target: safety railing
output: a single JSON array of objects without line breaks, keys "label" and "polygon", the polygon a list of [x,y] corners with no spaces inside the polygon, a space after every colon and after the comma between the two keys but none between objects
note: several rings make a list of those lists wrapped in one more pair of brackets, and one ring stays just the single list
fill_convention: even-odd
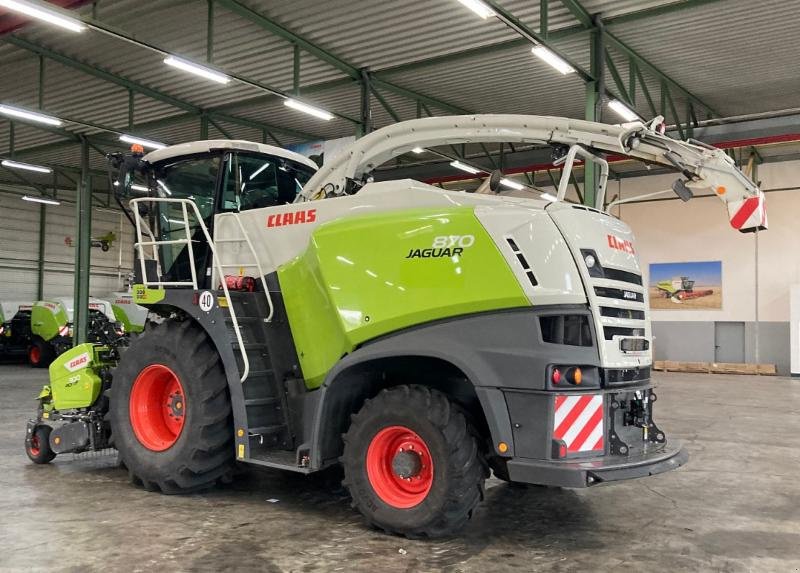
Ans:
[{"label": "safety railing", "polygon": [[[177,286],[191,286],[194,290],[198,290],[198,286],[189,213],[190,208],[209,247],[215,271],[224,279],[224,274],[215,244],[210,235],[196,204],[188,199],[147,197],[130,200],[130,205],[134,214],[137,241],[134,246],[139,260],[143,285],[148,286],[160,287]],[[191,281],[162,281],[160,269],[157,270],[157,281],[150,280],[146,272],[144,253],[144,247],[151,247],[158,266],[158,246],[185,244],[188,250],[188,257],[191,273]],[[185,234],[185,238],[179,239],[157,240],[148,226],[142,219],[139,209],[141,203],[152,204],[156,203],[167,204],[176,204],[181,206],[182,218]],[[242,358],[242,371],[240,379],[242,383],[247,379],[250,370],[248,357],[238,321],[227,284],[225,280],[220,281],[230,315],[235,336]],[[150,240],[143,240],[142,225],[146,226]]]},{"label": "safety railing", "polygon": [[[269,310],[268,316],[264,320],[264,322],[270,322],[274,315],[274,305],[265,278],[265,273],[255,248],[244,226],[238,213],[225,213],[221,218],[233,218],[237,224],[241,235],[238,237],[231,237],[219,238],[216,240],[217,244],[223,243],[242,244],[246,244],[252,258],[252,262],[223,262],[221,259],[219,267],[223,273],[225,268],[235,268],[244,269],[248,268],[255,269],[262,285]],[[218,223],[218,229],[221,229],[221,219]],[[224,274],[220,278],[224,281]]]}]

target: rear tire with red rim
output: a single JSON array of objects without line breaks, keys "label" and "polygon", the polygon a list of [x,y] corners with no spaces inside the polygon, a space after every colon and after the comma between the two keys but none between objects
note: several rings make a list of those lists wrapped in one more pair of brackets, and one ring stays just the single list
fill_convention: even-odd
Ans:
[{"label": "rear tire with red rim", "polygon": [[110,396],[110,417],[114,444],[133,482],[149,490],[171,494],[200,491],[230,478],[234,467],[233,446],[233,426],[227,382],[218,352],[202,329],[190,321],[168,320],[137,337],[123,354],[114,373]]},{"label": "rear tire with red rim", "polygon": [[55,358],[56,354],[51,344],[37,337],[32,340],[31,344],[28,348],[28,360],[30,365],[35,368],[45,368],[49,366]]},{"label": "rear tire with red rim", "polygon": [[370,524],[386,531],[411,537],[439,537],[449,535],[464,526],[483,497],[484,482],[488,475],[488,468],[475,437],[476,433],[469,425],[463,411],[442,393],[423,386],[405,385],[384,390],[364,405],[354,418],[346,435],[342,461],[345,473],[344,485],[349,489],[354,504]]},{"label": "rear tire with red rim", "polygon": [[46,425],[40,425],[35,427],[29,442],[26,437],[25,449],[28,456],[31,461],[37,464],[46,464],[53,460],[56,456],[50,447],[49,438],[52,428]]}]

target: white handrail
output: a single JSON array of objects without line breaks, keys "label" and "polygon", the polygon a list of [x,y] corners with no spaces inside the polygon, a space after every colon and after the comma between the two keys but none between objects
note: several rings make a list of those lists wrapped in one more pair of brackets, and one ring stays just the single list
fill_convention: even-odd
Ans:
[{"label": "white handrail", "polygon": [[261,281],[268,304],[269,308],[269,313],[264,322],[271,322],[274,315],[274,305],[265,279],[265,275],[256,251],[242,223],[238,213],[234,213],[233,215],[250,250],[258,270],[258,275]]},{"label": "white handrail", "polygon": [[[218,270],[221,280],[221,284],[232,321],[233,328],[243,361],[243,371],[239,380],[243,384],[249,374],[249,362],[236,315],[215,246],[197,206],[194,202],[188,199],[148,197],[132,199],[130,203],[135,215],[137,237],[138,241],[135,245],[139,252],[143,279],[146,285],[151,286],[145,274],[144,260],[141,256],[141,221],[138,211],[138,204],[143,202],[156,203],[170,203],[182,205],[189,249],[189,259],[192,275],[192,285],[194,290],[198,290],[195,265],[191,244],[192,244],[188,218],[187,206],[190,206],[211,252],[213,264]],[[189,285],[190,283],[163,282],[159,280],[154,285],[161,286],[176,286]]]}]

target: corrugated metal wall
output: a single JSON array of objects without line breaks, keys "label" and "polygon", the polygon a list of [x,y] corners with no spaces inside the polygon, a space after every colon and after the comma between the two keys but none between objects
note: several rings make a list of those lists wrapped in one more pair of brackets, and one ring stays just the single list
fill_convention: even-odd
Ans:
[{"label": "corrugated metal wall", "polygon": [[[0,299],[34,300],[37,294],[40,215],[40,205],[24,201],[12,194],[0,194]],[[91,264],[90,293],[94,296],[103,296],[122,287],[126,275],[132,268],[132,258],[133,230],[120,211],[94,208],[92,212],[92,236],[104,235],[112,230],[118,237],[107,253],[98,248],[91,248]],[[72,296],[73,290],[75,248],[67,243],[76,241],[75,204],[63,203],[58,206],[46,206],[44,282],[44,297],[61,296]]]}]

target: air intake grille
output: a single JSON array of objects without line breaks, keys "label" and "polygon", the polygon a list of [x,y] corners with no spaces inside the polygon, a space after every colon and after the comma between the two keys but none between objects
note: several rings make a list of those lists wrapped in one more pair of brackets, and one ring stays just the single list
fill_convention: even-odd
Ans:
[{"label": "air intake grille", "polygon": [[608,279],[632,283],[633,284],[642,285],[642,279],[640,275],[631,272],[605,267],[604,266],[603,271],[604,276]]},{"label": "air intake grille", "polygon": [[645,312],[641,310],[611,307],[600,307],[601,315],[603,316],[624,319],[644,320],[645,316]]},{"label": "air intake grille", "polygon": [[605,340],[612,340],[614,336],[621,336],[642,337],[646,334],[644,328],[636,328],[616,327],[606,326],[603,328]]},{"label": "air intake grille", "polygon": [[507,242],[512,250],[530,282],[533,286],[537,286],[538,282],[526,258],[512,238],[506,238]]}]

